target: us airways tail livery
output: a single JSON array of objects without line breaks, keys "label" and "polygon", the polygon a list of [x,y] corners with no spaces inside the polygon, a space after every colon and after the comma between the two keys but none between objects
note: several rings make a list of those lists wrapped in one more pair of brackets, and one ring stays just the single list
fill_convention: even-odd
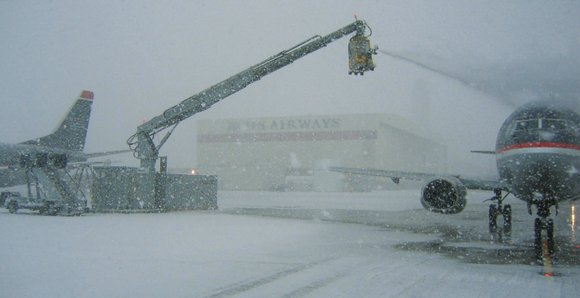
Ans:
[{"label": "us airways tail livery", "polygon": [[[440,175],[372,169],[333,167],[328,170],[345,173],[389,177],[395,182],[406,179],[426,181],[421,194],[421,202],[424,208],[434,212],[450,214],[462,212],[466,203],[466,189],[494,190],[495,194],[492,200],[497,202],[489,206],[489,225],[490,233],[496,232],[497,227],[496,220],[500,215],[504,218],[503,233],[511,234],[511,205],[501,205],[506,196],[511,193],[517,198],[527,202],[529,214],[535,206],[537,216],[534,225],[536,253],[540,253],[544,231],[549,253],[554,254],[554,224],[549,210],[563,201],[571,201],[580,199],[580,103],[576,101],[560,102],[547,101],[530,103],[517,109],[507,118],[498,132],[495,151],[487,151],[479,152],[495,154],[500,180],[494,181],[468,179],[452,175]],[[507,191],[506,195],[502,197],[502,191]]]},{"label": "us airways tail livery", "polygon": [[85,161],[92,155],[83,153],[87,132],[93,99],[93,92],[84,90],[74,103],[65,117],[54,132],[48,135],[35,139],[16,144],[0,143],[0,187],[6,187],[25,183],[25,169],[32,167],[40,167],[50,165],[59,168],[64,168],[70,161],[74,162]]}]

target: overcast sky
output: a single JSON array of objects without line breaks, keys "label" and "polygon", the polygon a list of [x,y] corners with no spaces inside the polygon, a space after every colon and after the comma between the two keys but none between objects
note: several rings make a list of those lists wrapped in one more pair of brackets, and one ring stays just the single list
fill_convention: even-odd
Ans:
[{"label": "overcast sky", "polygon": [[160,153],[169,156],[169,165],[195,166],[195,119],[365,113],[397,114],[429,129],[448,146],[449,160],[456,164],[490,164],[490,157],[472,156],[467,152],[472,149],[494,149],[497,130],[507,115],[521,102],[544,98],[578,97],[580,86],[580,1],[430,1],[117,1],[20,1],[0,0],[0,99],[2,110],[0,133],[2,142],[18,142],[49,133],[83,89],[94,90],[95,96],[86,152],[128,148],[125,142],[142,122],[157,115],[186,98],[232,75],[316,34],[327,34],[354,21],[353,14],[367,21],[374,32],[370,40],[384,51],[413,59],[464,79],[463,83],[385,54],[375,56],[377,68],[362,78],[347,75],[347,38],[342,39],[272,74],[181,124]]}]

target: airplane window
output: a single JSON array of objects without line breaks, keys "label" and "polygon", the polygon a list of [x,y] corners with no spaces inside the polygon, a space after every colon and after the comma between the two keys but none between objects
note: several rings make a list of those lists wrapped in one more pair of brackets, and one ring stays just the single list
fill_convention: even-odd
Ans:
[{"label": "airplane window", "polygon": [[542,127],[547,130],[554,131],[566,130],[567,128],[567,121],[558,119],[543,119],[543,125]]},{"label": "airplane window", "polygon": [[534,119],[532,120],[521,120],[516,122],[516,126],[515,130],[518,131],[525,131],[537,129],[539,128],[539,121],[538,119]]},{"label": "airplane window", "polygon": [[573,132],[576,137],[580,137],[580,126],[576,123],[572,121],[567,121],[565,122],[566,130]]}]

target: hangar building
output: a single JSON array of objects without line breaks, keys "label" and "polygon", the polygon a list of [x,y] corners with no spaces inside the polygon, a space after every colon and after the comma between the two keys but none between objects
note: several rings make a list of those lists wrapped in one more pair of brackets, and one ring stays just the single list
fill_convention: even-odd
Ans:
[{"label": "hangar building", "polygon": [[411,122],[398,116],[381,114],[359,114],[353,115],[301,116],[294,117],[198,120],[197,147],[198,172],[218,176],[219,190],[266,190],[285,191],[294,190],[307,191],[311,190],[324,191],[364,190],[369,185],[360,182],[368,178],[344,177],[340,174],[323,170],[328,166],[363,167],[407,171],[444,172],[447,159],[446,147],[426,132],[419,129]]}]

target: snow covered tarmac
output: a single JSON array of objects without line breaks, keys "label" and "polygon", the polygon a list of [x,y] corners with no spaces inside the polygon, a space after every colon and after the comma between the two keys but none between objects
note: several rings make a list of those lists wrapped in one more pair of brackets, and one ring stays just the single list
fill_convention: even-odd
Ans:
[{"label": "snow covered tarmac", "polygon": [[[541,276],[541,266],[530,264],[526,251],[531,254],[532,218],[525,213],[525,205],[510,199],[514,212],[514,233],[509,244],[492,243],[487,235],[487,203],[482,203],[489,193],[472,193],[468,198],[468,208],[458,215],[444,216],[422,210],[418,198],[418,190],[365,193],[301,193],[219,192],[220,212],[176,212],[160,214],[90,214],[79,217],[51,217],[32,214],[12,215],[0,208],[0,297],[340,297],[446,297],[489,296],[575,297],[579,291],[580,267],[577,252],[566,248],[576,243],[575,234],[578,228],[570,223],[570,209],[563,206],[556,222],[558,244],[567,249],[558,251],[570,255],[562,258],[555,267],[560,276],[549,278]],[[482,253],[502,253],[506,247],[522,254],[515,257],[495,258]],[[481,258],[469,258],[478,252]]]}]

